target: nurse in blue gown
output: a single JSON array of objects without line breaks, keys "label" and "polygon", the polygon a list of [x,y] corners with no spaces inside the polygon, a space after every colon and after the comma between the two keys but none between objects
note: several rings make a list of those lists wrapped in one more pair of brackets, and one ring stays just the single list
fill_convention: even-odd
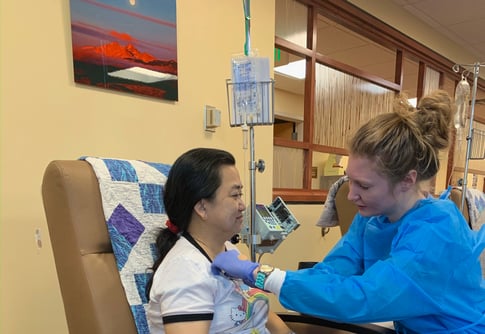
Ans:
[{"label": "nurse in blue gown", "polygon": [[306,314],[341,322],[360,323],[393,321],[397,333],[485,333],[485,282],[482,277],[479,256],[485,246],[485,230],[473,232],[453,202],[427,196],[427,185],[439,170],[439,151],[447,148],[451,139],[450,130],[454,110],[452,101],[446,92],[439,90],[421,98],[417,108],[411,107],[404,96],[398,97],[391,112],[378,115],[359,128],[350,141],[347,172],[350,188],[348,198],[357,205],[358,211],[349,230],[323,260],[312,268],[296,271],[285,271],[242,259],[232,251],[222,253],[213,261],[213,270],[231,277],[240,277],[250,284],[276,294],[284,307]]}]

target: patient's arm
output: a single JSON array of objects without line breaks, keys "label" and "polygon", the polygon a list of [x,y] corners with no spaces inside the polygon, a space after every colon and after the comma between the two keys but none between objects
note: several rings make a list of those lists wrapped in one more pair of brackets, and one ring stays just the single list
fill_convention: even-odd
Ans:
[{"label": "patient's arm", "polygon": [[182,333],[201,334],[208,334],[209,332],[211,321],[199,321],[177,322],[164,324],[165,334],[178,334]]},{"label": "patient's arm", "polygon": [[[164,325],[165,333],[168,334],[178,334],[182,333],[201,334],[208,334],[209,332],[211,321],[190,321],[188,322],[178,322],[166,324]],[[288,334],[292,332],[288,326],[283,322],[279,316],[272,312],[269,312],[268,319],[266,326],[271,334]]]},{"label": "patient's arm", "polygon": [[269,330],[271,334],[287,334],[294,333],[279,316],[273,312],[269,312],[268,319],[266,326],[268,330]]}]

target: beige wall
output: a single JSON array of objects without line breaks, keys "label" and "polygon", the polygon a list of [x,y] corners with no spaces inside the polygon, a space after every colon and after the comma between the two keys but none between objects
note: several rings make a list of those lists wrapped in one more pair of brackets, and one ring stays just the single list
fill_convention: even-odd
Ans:
[{"label": "beige wall", "polygon": [[[155,161],[170,163],[186,149],[197,146],[221,147],[234,153],[249,196],[248,152],[242,149],[242,136],[240,128],[230,128],[228,120],[225,79],[230,77],[230,59],[233,54],[242,53],[245,39],[243,8],[240,0],[177,1],[177,18],[179,81],[179,101],[174,103],[73,84],[70,36],[69,1],[31,2],[27,11],[22,2],[0,1],[1,47],[0,61],[1,145],[0,157],[1,207],[1,307],[0,332],[12,334],[37,333],[68,333],[41,198],[40,188],[44,169],[49,161],[56,159],[74,159],[86,155]],[[295,269],[300,260],[318,261],[340,236],[337,230],[324,240],[315,233],[318,229],[313,226],[321,211],[321,206],[309,206],[309,208],[295,207],[295,213],[302,224],[277,250],[274,255],[265,255],[264,259],[283,268]],[[274,34],[274,0],[251,2],[251,44],[261,55],[272,59]],[[255,127],[255,156],[265,160],[268,167],[264,173],[256,175],[257,201],[262,204],[271,202],[272,170],[272,126]],[[222,110],[222,125],[214,134],[203,131],[203,110],[206,103]],[[40,229],[43,241],[42,248],[37,248],[34,235],[36,229]],[[282,310],[277,302],[273,301],[275,310]],[[248,251],[243,244],[240,249]]]},{"label": "beige wall", "polygon": [[[43,172],[48,162],[54,159],[75,159],[83,155],[140,159],[170,163],[186,149],[196,146],[222,147],[233,152],[238,160],[238,166],[248,187],[248,167],[242,148],[242,137],[240,128],[230,128],[228,121],[225,80],[230,76],[230,59],[233,54],[242,53],[245,39],[243,7],[240,0],[177,0],[179,86],[179,102],[173,103],[73,84],[70,36],[69,1],[65,0],[31,2],[5,1],[0,2],[1,21],[1,129],[1,309],[0,332],[12,334],[37,333],[67,333],[63,310],[41,198],[40,188]],[[252,1],[251,44],[264,56],[272,58],[274,34],[274,0]],[[267,126],[255,128],[256,157],[265,159],[268,166],[272,166],[272,128]],[[203,110],[206,103],[222,109],[222,126],[213,134],[203,131]],[[269,167],[264,174],[257,175],[257,193],[259,202],[270,202],[272,171]],[[37,249],[33,232],[38,228],[42,231],[43,248]]]},{"label": "beige wall", "polygon": [[[69,0],[30,1],[27,7],[23,1],[0,1],[0,154],[1,297],[0,332],[12,334],[37,333],[67,333],[62,304],[41,199],[40,188],[43,172],[49,161],[56,159],[75,159],[83,155],[139,159],[171,163],[180,153],[194,146],[221,147],[235,153],[245,183],[248,188],[247,156],[242,149],[242,136],[239,128],[231,128],[228,122],[225,80],[230,74],[229,62],[232,54],[242,52],[244,41],[244,22],[241,0],[177,0],[179,83],[179,102],[169,102],[80,86],[73,83],[70,42]],[[323,239],[314,225],[320,213],[321,205],[292,205],[292,209],[302,225],[279,247],[274,255],[264,255],[263,260],[284,268],[295,269],[298,261],[319,261],[340,236],[337,228]],[[261,56],[273,58],[274,0],[251,2],[251,45],[259,50]],[[267,165],[266,172],[257,175],[257,202],[268,204],[271,198],[272,162],[272,127],[255,128],[256,159],[263,158]],[[222,126],[212,134],[203,131],[203,109],[205,104],[213,105],[222,110]],[[43,248],[37,248],[34,237],[35,229],[42,230]]]}]

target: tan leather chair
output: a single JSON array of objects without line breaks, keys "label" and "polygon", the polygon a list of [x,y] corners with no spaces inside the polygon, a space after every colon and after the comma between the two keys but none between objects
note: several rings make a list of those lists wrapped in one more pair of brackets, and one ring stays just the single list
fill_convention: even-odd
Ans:
[{"label": "tan leather chair", "polygon": [[[461,189],[453,188],[450,193],[450,197],[449,198],[455,203],[459,210],[461,207],[462,197],[462,193]],[[464,205],[462,213],[465,219],[470,227],[471,229],[471,224],[469,214],[468,204],[466,198],[465,199]]]},{"label": "tan leather chair", "polygon": [[131,311],[128,304],[117,268],[103,212],[101,198],[97,179],[89,163],[85,161],[76,160],[72,161],[53,161],[47,166],[42,183],[42,194],[49,231],[68,326],[70,334],[136,334],[137,332]]},{"label": "tan leather chair", "polygon": [[[71,334],[137,334],[134,320],[126,298],[116,264],[104,216],[98,182],[93,170],[88,162],[79,160],[57,160],[50,163],[46,168],[42,184],[42,195],[49,231],[68,327]],[[395,333],[391,330],[371,324],[367,325],[343,324],[290,313],[280,315],[292,329],[301,334],[320,333]]]},{"label": "tan leather chair", "polygon": [[342,236],[348,231],[354,217],[358,211],[357,206],[347,198],[349,191],[349,186],[348,182],[344,182],[339,188],[335,196],[335,205],[337,217]]}]

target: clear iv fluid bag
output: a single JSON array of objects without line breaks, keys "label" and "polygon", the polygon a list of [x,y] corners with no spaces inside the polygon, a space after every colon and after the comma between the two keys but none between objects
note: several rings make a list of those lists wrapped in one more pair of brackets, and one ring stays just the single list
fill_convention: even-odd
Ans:
[{"label": "clear iv fluid bag", "polygon": [[468,82],[463,78],[457,85],[455,91],[455,97],[456,111],[454,119],[454,124],[455,128],[464,128],[466,123],[466,117],[469,104],[470,90],[470,86]]}]

